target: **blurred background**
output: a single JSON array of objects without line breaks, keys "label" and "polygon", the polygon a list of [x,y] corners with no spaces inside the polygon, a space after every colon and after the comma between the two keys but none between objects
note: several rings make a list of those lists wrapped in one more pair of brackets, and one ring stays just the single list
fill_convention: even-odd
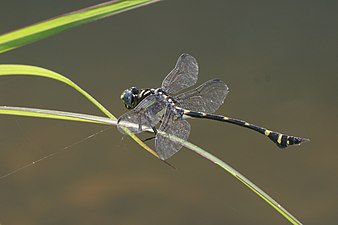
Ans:
[{"label": "blurred background", "polygon": [[[121,91],[131,86],[144,87],[158,87],[174,65],[179,55],[186,51],[198,60],[200,69],[199,84],[212,78],[220,78],[228,84],[230,91],[224,104],[217,113],[241,119],[287,134],[311,138],[311,142],[281,151],[265,137],[254,132],[233,125],[204,120],[191,120],[192,131],[189,140],[227,162],[265,191],[305,224],[335,224],[338,219],[338,155],[337,151],[338,79],[338,1],[254,1],[215,1],[171,0],[144,7],[78,27],[0,55],[0,63],[11,63],[37,65],[60,73],[68,77],[94,96],[117,117],[126,111],[120,100]],[[131,139],[120,134],[115,127],[66,151],[61,149],[107,127],[84,123],[0,115],[0,176],[54,152],[58,154],[35,165],[0,180],[0,223],[4,225],[21,224],[31,225],[82,224],[195,224],[290,224],[286,220],[256,195],[223,170],[185,148],[168,161],[177,168],[169,167],[146,152]],[[0,105],[32,107],[102,115],[89,101],[69,87],[56,81],[40,78],[17,76],[0,78]],[[1,34],[53,17],[102,2],[98,0],[77,1],[73,0],[2,1],[0,12],[0,30]]]}]

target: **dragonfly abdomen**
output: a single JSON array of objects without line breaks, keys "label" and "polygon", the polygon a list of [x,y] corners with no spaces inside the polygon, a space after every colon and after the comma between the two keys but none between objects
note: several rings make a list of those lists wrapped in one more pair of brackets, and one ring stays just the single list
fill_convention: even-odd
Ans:
[{"label": "dragonfly abdomen", "polygon": [[258,126],[247,122],[242,120],[232,118],[220,115],[210,114],[201,112],[197,112],[186,110],[184,110],[184,115],[197,118],[201,118],[215,120],[229,123],[233,124],[253,130],[262,134],[266,136],[272,141],[280,148],[284,148],[290,145],[298,145],[304,142],[309,141],[309,139],[298,137],[286,135],[281,133],[269,130],[263,127]]}]

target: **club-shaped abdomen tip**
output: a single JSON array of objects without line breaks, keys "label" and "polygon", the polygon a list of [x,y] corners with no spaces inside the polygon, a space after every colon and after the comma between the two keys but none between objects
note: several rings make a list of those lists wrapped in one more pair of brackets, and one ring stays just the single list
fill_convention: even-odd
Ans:
[{"label": "club-shaped abdomen tip", "polygon": [[285,148],[291,145],[299,145],[305,142],[311,141],[309,139],[305,138],[298,137],[292,136],[287,135],[276,132],[270,131],[269,132],[265,132],[265,133],[269,138],[271,140],[280,148]]},{"label": "club-shaped abdomen tip", "polygon": [[283,134],[279,134],[282,135],[280,139],[279,137],[277,140],[277,146],[281,148],[285,148],[291,145],[299,145],[305,142],[311,141],[310,140],[310,139],[298,137],[285,135]]}]

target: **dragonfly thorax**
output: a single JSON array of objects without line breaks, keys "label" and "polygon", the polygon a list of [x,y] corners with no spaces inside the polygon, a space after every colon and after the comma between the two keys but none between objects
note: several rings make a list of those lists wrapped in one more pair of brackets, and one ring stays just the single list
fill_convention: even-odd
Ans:
[{"label": "dragonfly thorax", "polygon": [[144,99],[150,95],[153,95],[162,96],[162,97],[168,105],[174,106],[176,102],[176,100],[172,97],[167,95],[165,91],[161,88],[153,89],[154,88],[138,89],[136,87],[132,87],[122,92],[121,97],[121,99],[127,109],[133,109]]}]

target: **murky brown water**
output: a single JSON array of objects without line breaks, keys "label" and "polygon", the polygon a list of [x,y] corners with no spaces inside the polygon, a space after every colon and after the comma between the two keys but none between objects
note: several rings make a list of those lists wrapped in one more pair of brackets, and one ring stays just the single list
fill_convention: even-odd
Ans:
[{"label": "murky brown water", "polygon": [[[196,57],[200,67],[199,83],[215,77],[223,79],[229,86],[231,91],[218,113],[240,118],[281,132],[312,138],[310,143],[280,151],[272,143],[256,133],[227,124],[196,120],[191,121],[192,133],[189,140],[223,159],[268,193],[305,224],[335,224],[338,219],[338,153],[337,149],[338,77],[338,5],[336,1],[270,3],[222,1],[176,1],[163,2],[79,27],[19,49],[0,55],[0,62],[38,65],[64,74],[88,91],[117,116],[126,111],[119,98],[122,90],[133,85],[140,87],[157,87],[183,51]],[[21,224],[163,224],[289,224],[286,220],[239,182],[214,165],[185,149],[169,160],[177,169],[168,167],[143,150],[129,138],[123,136],[114,128],[109,131],[16,174],[0,180],[0,223],[4,225]],[[0,175],[65,147],[105,127],[96,125],[54,120],[0,116]],[[1,105],[25,106],[87,113],[101,115],[88,101],[70,88],[57,82],[41,78],[3,77],[0,81]],[[25,2],[16,0],[2,2],[0,10],[0,34],[5,32],[96,3],[101,1],[45,1],[33,0]]]}]

